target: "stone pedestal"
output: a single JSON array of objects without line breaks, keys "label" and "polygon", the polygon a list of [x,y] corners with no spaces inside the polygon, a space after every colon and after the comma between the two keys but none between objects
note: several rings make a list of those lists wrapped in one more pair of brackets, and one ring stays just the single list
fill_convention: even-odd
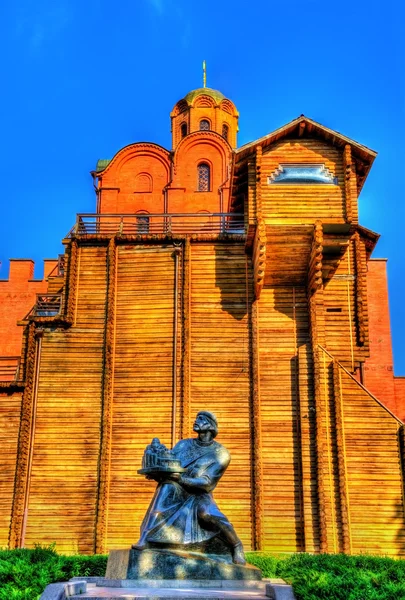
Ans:
[{"label": "stone pedestal", "polygon": [[148,548],[141,551],[133,549],[117,550],[112,550],[109,555],[106,573],[106,579],[115,580],[209,580],[251,580],[260,581],[262,577],[260,570],[250,565],[243,566],[234,564],[224,559],[197,553],[179,550],[155,549]]}]

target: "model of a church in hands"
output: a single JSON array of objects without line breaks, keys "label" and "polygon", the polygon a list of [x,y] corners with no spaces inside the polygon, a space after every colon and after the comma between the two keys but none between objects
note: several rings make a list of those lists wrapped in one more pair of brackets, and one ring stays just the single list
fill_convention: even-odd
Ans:
[{"label": "model of a church in hands", "polygon": [[137,473],[146,475],[170,473],[181,473],[186,470],[181,465],[181,461],[177,458],[174,455],[164,444],[160,443],[159,438],[153,438],[151,444],[148,445],[145,450],[142,461],[142,467]]}]

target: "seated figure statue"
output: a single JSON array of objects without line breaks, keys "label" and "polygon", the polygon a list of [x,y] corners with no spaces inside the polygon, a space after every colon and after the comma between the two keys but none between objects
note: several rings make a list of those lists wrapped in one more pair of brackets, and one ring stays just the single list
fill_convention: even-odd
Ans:
[{"label": "seated figure statue", "polygon": [[220,537],[231,550],[233,562],[242,566],[246,563],[242,544],[232,525],[215,503],[212,493],[230,462],[230,454],[226,448],[214,440],[218,432],[217,419],[213,413],[201,410],[196,417],[193,428],[198,437],[179,441],[171,451],[166,449],[156,437],[145,451],[142,468],[139,472],[158,482],[158,486],[141,526],[141,535],[138,543],[133,545],[135,549],[142,550],[151,545],[158,545],[182,547],[192,544],[201,544],[216,536]]}]

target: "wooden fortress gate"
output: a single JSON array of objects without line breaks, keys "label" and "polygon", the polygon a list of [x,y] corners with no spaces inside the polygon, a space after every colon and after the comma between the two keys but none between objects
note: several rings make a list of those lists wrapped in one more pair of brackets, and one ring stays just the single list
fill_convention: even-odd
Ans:
[{"label": "wooden fortress gate", "polygon": [[[216,412],[220,424],[219,439],[232,453],[232,463],[214,495],[248,548],[278,551],[405,553],[403,424],[363,387],[361,373],[369,352],[367,297],[367,263],[378,236],[358,225],[357,197],[376,153],[302,116],[274,133],[234,151],[227,145],[229,189],[231,213],[175,214],[112,214],[81,215],[66,240],[65,273],[49,279],[48,292],[23,322],[25,334],[18,380],[0,398],[4,418],[0,425],[5,470],[0,491],[0,545],[14,546],[55,543],[62,552],[102,552],[134,543],[155,485],[137,474],[144,448],[154,435],[167,445],[192,433],[193,416],[200,408]],[[326,183],[276,183],[288,167],[293,176],[298,167],[326,178]],[[226,146],[218,133],[203,132],[185,137],[180,147],[200,137]],[[154,202],[180,193],[165,180]],[[120,155],[144,151],[135,144],[124,149],[111,164],[120,166]],[[117,187],[106,186],[106,195],[118,195]],[[130,161],[123,175],[137,172]],[[170,173],[169,153],[163,153]],[[223,184],[217,191],[222,203]]]},{"label": "wooden fortress gate", "polygon": [[[232,462],[214,497],[236,527],[247,547],[281,551],[373,551],[401,554],[404,548],[401,440],[403,425],[366,391],[345,366],[356,358],[358,319],[355,296],[357,280],[349,275],[361,267],[362,243],[358,234],[326,235],[320,222],[314,226],[296,227],[289,231],[269,226],[257,227],[249,254],[245,252],[248,236],[237,234],[197,234],[151,240],[123,234],[74,234],[68,241],[61,312],[55,316],[29,316],[22,369],[25,377],[15,487],[7,502],[12,510],[11,522],[4,519],[3,538],[11,524],[10,546],[57,542],[57,549],[66,552],[101,552],[133,543],[138,538],[139,526],[155,486],[136,474],[145,445],[156,435],[166,444],[192,434],[193,415],[201,408],[215,411],[220,423],[220,441],[232,452]],[[271,262],[283,263],[283,256],[291,262],[274,271]],[[326,285],[322,272],[326,271],[335,273]],[[339,362],[330,351],[336,348],[343,362]],[[338,302],[342,312],[327,311]],[[262,273],[267,254],[266,276]]]}]

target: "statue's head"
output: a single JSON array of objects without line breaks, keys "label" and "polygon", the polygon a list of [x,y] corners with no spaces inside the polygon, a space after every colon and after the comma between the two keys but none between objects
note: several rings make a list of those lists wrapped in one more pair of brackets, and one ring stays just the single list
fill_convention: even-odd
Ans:
[{"label": "statue's head", "polygon": [[211,431],[213,437],[216,437],[218,433],[218,424],[217,419],[214,413],[207,411],[198,411],[197,415],[194,423],[193,430],[197,432],[207,431]]}]

